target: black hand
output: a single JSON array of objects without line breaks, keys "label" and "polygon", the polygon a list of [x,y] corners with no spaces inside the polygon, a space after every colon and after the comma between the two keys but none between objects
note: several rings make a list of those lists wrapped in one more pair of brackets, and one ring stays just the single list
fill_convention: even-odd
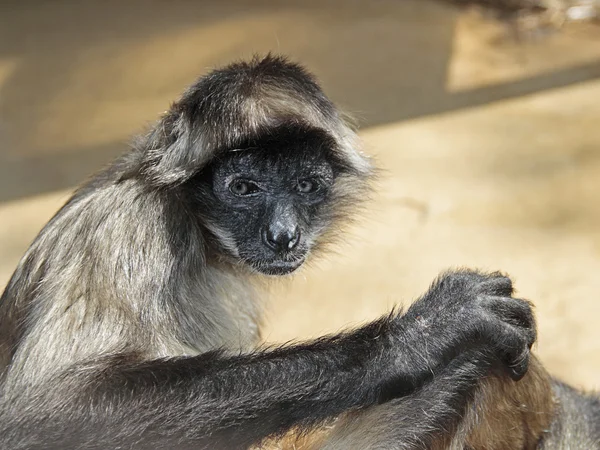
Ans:
[{"label": "black hand", "polygon": [[[486,274],[478,272],[462,270],[444,274],[433,284],[427,293],[412,305],[405,316],[398,318],[402,328],[411,330],[413,344],[425,351],[432,368],[447,365],[449,359],[466,350],[474,348],[491,350],[503,364],[511,378],[517,380],[523,377],[527,371],[529,359],[529,351],[536,338],[536,328],[530,302],[512,297],[513,287],[510,279],[499,273]],[[407,327],[407,321],[416,321],[417,327]],[[419,340],[425,344],[418,346]]]}]

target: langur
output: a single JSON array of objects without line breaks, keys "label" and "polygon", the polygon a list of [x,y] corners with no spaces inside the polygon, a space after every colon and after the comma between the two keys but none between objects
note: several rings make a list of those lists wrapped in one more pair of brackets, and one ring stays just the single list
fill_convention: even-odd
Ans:
[{"label": "langur", "polygon": [[[305,343],[261,349],[260,278],[291,274],[334,239],[368,191],[373,171],[370,160],[361,152],[357,136],[308,72],[283,58],[271,55],[217,69],[195,82],[146,135],[136,141],[132,149],[77,190],[39,234],[21,260],[0,300],[0,449],[244,449],[294,430],[302,433],[338,419],[332,436],[320,444],[324,448],[420,448],[434,443],[441,430],[455,430],[485,376],[516,384],[526,373],[536,328],[529,302],[513,297],[512,283],[506,276],[463,270],[445,273],[406,312],[396,311],[362,327]],[[374,422],[382,427],[380,436],[364,431]]]}]

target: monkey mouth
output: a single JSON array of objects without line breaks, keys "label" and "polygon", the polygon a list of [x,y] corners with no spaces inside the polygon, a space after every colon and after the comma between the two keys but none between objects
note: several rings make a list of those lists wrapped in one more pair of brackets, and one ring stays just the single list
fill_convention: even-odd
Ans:
[{"label": "monkey mouth", "polygon": [[270,275],[277,276],[286,275],[290,274],[296,270],[304,263],[305,259],[306,258],[302,257],[291,261],[280,260],[268,261],[262,261],[250,264],[257,271],[265,275]]}]

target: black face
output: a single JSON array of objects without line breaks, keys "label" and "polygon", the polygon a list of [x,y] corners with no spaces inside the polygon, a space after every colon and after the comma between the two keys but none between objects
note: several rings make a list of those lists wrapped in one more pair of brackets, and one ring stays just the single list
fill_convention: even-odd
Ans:
[{"label": "black face", "polygon": [[337,171],[327,140],[318,135],[299,133],[278,133],[276,137],[253,142],[244,148],[228,151],[201,174],[199,196],[211,231],[226,252],[261,273],[272,275],[281,275],[291,273],[302,265],[315,241],[328,224],[327,211],[332,187]]}]

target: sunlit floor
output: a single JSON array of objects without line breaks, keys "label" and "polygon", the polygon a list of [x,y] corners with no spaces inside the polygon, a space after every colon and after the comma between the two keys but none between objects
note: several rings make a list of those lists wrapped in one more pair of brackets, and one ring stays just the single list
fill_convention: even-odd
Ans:
[{"label": "sunlit floor", "polygon": [[360,119],[366,151],[375,155],[382,172],[378,192],[363,221],[348,234],[339,254],[315,264],[288,282],[276,286],[269,305],[266,338],[272,342],[313,336],[378,316],[397,303],[407,304],[424,290],[439,271],[456,265],[502,270],[514,276],[519,293],[536,303],[540,332],[538,353],[555,374],[586,388],[600,387],[600,70],[600,27],[580,26],[522,44],[507,38],[502,26],[430,1],[289,1],[274,9],[268,1],[80,2],[72,1],[0,5],[0,286],[5,284],[24,250],[37,231],[86,176],[126,148],[128,138],[160,114],[187,84],[208,68],[258,52],[274,51],[292,56],[316,72],[333,99]]}]

